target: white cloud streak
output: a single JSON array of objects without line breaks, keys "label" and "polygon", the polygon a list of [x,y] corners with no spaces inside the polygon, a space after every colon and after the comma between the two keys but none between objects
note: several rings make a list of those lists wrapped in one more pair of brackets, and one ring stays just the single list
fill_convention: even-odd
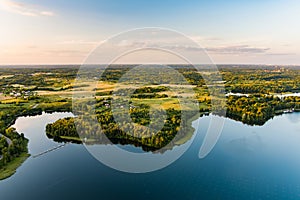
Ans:
[{"label": "white cloud streak", "polygon": [[210,52],[218,54],[238,54],[262,54],[266,53],[271,49],[269,48],[255,47],[248,45],[234,45],[232,46],[215,47],[207,48],[205,49],[209,52]]},{"label": "white cloud streak", "polygon": [[24,3],[19,2],[10,0],[2,0],[0,3],[0,5],[2,9],[12,13],[19,14],[21,15],[34,17],[41,16],[53,16],[56,14],[53,12],[48,10],[44,10],[44,9],[36,5]]},{"label": "white cloud streak", "polygon": [[186,45],[170,45],[161,43],[154,43],[152,44],[148,42],[144,42],[140,41],[139,42],[125,41],[126,40],[122,41],[118,44],[120,47],[125,46],[136,47],[136,48],[140,47],[144,47],[151,46],[149,47],[165,48],[175,50],[182,50],[196,52],[202,52],[205,50],[209,53],[216,54],[237,55],[241,55],[241,54],[245,55],[258,54],[265,54],[270,53],[271,48],[262,47],[258,47],[247,45],[236,45],[216,46],[201,48],[202,47],[196,45],[192,46]]},{"label": "white cloud streak", "polygon": [[57,44],[65,44],[63,45],[67,44],[74,45],[72,44],[77,45],[96,45],[101,43],[103,41],[94,41],[78,40],[68,40],[60,42]]}]

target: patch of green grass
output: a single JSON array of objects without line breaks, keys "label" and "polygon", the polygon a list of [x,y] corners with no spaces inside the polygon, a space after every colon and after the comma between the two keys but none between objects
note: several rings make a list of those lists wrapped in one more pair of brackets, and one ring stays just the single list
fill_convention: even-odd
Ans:
[{"label": "patch of green grass", "polygon": [[0,180],[2,180],[8,178],[14,174],[16,172],[17,168],[21,166],[22,164],[30,155],[26,153],[22,153],[20,156],[15,158],[5,166],[0,169]]},{"label": "patch of green grass", "polygon": [[44,110],[50,109],[65,108],[71,107],[71,103],[69,102],[53,102],[51,103],[39,103],[37,107],[38,108],[40,108]]},{"label": "patch of green grass", "polygon": [[3,104],[13,104],[20,103],[24,103],[28,102],[28,100],[20,99],[7,99],[9,100],[4,100],[0,102]]},{"label": "patch of green grass", "polygon": [[178,99],[174,98],[162,98],[144,99],[139,99],[134,98],[130,99],[135,103],[138,104],[145,104],[156,107],[156,106],[161,105],[163,109],[173,108],[178,110],[180,109],[180,105],[179,104]]},{"label": "patch of green grass", "polygon": [[16,106],[13,104],[1,104],[0,102],[0,107],[1,109],[14,107]]},{"label": "patch of green grass", "polygon": [[195,131],[195,130],[192,126],[192,122],[198,119],[200,116],[201,115],[197,114],[195,115],[187,121],[187,123],[189,127],[188,131],[187,132],[184,137],[183,137],[176,141],[175,142],[176,145],[180,145],[184,144],[191,139]]},{"label": "patch of green grass", "polygon": [[202,109],[209,109],[209,105],[208,107],[207,103],[199,103],[199,108]]},{"label": "patch of green grass", "polygon": [[77,137],[65,136],[61,136],[59,137],[66,140],[79,141],[77,142],[82,142],[81,138]]},{"label": "patch of green grass", "polygon": [[86,140],[85,140],[82,138],[77,137],[65,136],[60,136],[61,139],[68,141],[72,141],[75,142],[73,141],[77,142],[75,141],[79,142],[92,143],[97,141],[94,139],[90,139],[90,138]]}]

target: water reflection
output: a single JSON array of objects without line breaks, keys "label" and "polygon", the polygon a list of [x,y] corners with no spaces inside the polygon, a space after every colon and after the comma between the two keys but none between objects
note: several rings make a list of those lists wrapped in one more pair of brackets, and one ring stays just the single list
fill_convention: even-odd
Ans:
[{"label": "water reflection", "polygon": [[71,113],[65,112],[67,113],[42,113],[42,115],[31,116],[23,117],[19,117],[16,121],[14,125],[13,125],[19,133],[24,133],[25,137],[29,139],[28,150],[29,148],[29,153],[33,155],[38,154],[49,149],[57,146],[57,142],[55,142],[51,140],[49,140],[45,133],[45,128],[46,124],[55,122],[59,119],[67,117],[71,117],[74,115]]}]

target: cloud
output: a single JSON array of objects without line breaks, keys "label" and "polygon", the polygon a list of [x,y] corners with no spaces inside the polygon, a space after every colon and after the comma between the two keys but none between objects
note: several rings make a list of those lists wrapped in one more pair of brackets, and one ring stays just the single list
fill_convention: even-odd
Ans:
[{"label": "cloud", "polygon": [[65,57],[82,56],[86,56],[89,52],[90,51],[78,50],[69,50],[63,49],[65,50],[47,50],[43,52],[44,54],[49,55],[54,55],[60,57]]},{"label": "cloud", "polygon": [[[260,55],[267,56],[286,56],[295,55],[288,52],[277,52],[273,50],[269,47],[265,47],[257,45],[258,46],[246,44],[236,44],[238,45],[233,44],[225,45],[221,46],[217,45],[205,47],[202,48],[201,46],[191,44],[185,45],[181,41],[174,42],[171,44],[167,42],[161,41],[134,40],[123,40],[118,43],[114,44],[114,48],[152,48],[165,49],[173,51],[183,51],[195,53],[205,53],[205,50],[209,54],[214,55],[237,56],[262,56]],[[219,40],[216,37],[215,40]]]},{"label": "cloud", "polygon": [[26,16],[33,16],[31,17],[40,16],[53,16],[55,15],[54,12],[42,9],[42,8],[36,5],[24,3],[22,3],[10,0],[2,0],[0,3],[1,7],[5,10],[9,12],[10,12]]},{"label": "cloud", "polygon": [[197,36],[191,36],[190,38],[195,41],[198,42],[207,42],[218,41],[222,41],[223,39],[219,37],[211,37]]},{"label": "cloud", "polygon": [[287,56],[298,55],[295,53],[268,53],[265,55],[274,56]]},{"label": "cloud", "polygon": [[247,54],[265,54],[269,53],[270,48],[260,47],[255,47],[248,45],[236,45],[220,46],[216,46],[203,48],[197,45],[188,45],[180,44],[176,45],[172,44],[167,44],[163,42],[158,42],[154,43],[143,41],[134,41],[136,42],[132,41],[122,40],[118,45],[118,46],[123,47],[130,47],[141,48],[146,47],[159,48],[173,50],[183,50],[193,52],[203,52],[205,49],[208,53],[219,54],[230,54],[234,55]]},{"label": "cloud", "polygon": [[54,13],[50,11],[42,11],[41,10],[40,15],[49,16],[54,16]]},{"label": "cloud", "polygon": [[101,41],[94,41],[78,40],[68,40],[64,41],[58,43],[60,44],[68,44],[83,45],[95,45],[100,44]]},{"label": "cloud", "polygon": [[233,46],[213,47],[206,48],[207,51],[212,53],[219,54],[264,54],[266,53],[271,49],[269,48],[254,47],[247,45],[235,45]]}]

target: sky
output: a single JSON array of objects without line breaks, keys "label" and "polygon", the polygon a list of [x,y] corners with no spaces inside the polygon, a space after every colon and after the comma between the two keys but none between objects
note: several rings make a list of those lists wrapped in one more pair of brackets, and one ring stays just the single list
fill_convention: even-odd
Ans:
[{"label": "sky", "polygon": [[[203,48],[214,64],[267,64],[290,65],[300,65],[300,1],[296,0],[191,0],[187,1],[181,0],[76,0],[69,1],[55,0],[0,0],[0,23],[2,27],[0,33],[0,64],[82,64],[90,54],[102,42],[122,32],[138,28],[149,27],[159,27],[181,33],[195,42]],[[172,46],[175,52],[179,45],[193,56],[197,56],[199,49],[180,44],[177,38],[169,36],[167,44],[162,42],[159,47]],[[128,57],[127,62],[139,62],[143,54],[139,52]],[[127,39],[125,34],[120,42],[129,41],[137,47],[137,43],[133,38]],[[146,35],[144,39],[139,38],[139,43],[147,44],[157,42],[147,40]],[[107,48],[108,53],[115,50]]]}]

